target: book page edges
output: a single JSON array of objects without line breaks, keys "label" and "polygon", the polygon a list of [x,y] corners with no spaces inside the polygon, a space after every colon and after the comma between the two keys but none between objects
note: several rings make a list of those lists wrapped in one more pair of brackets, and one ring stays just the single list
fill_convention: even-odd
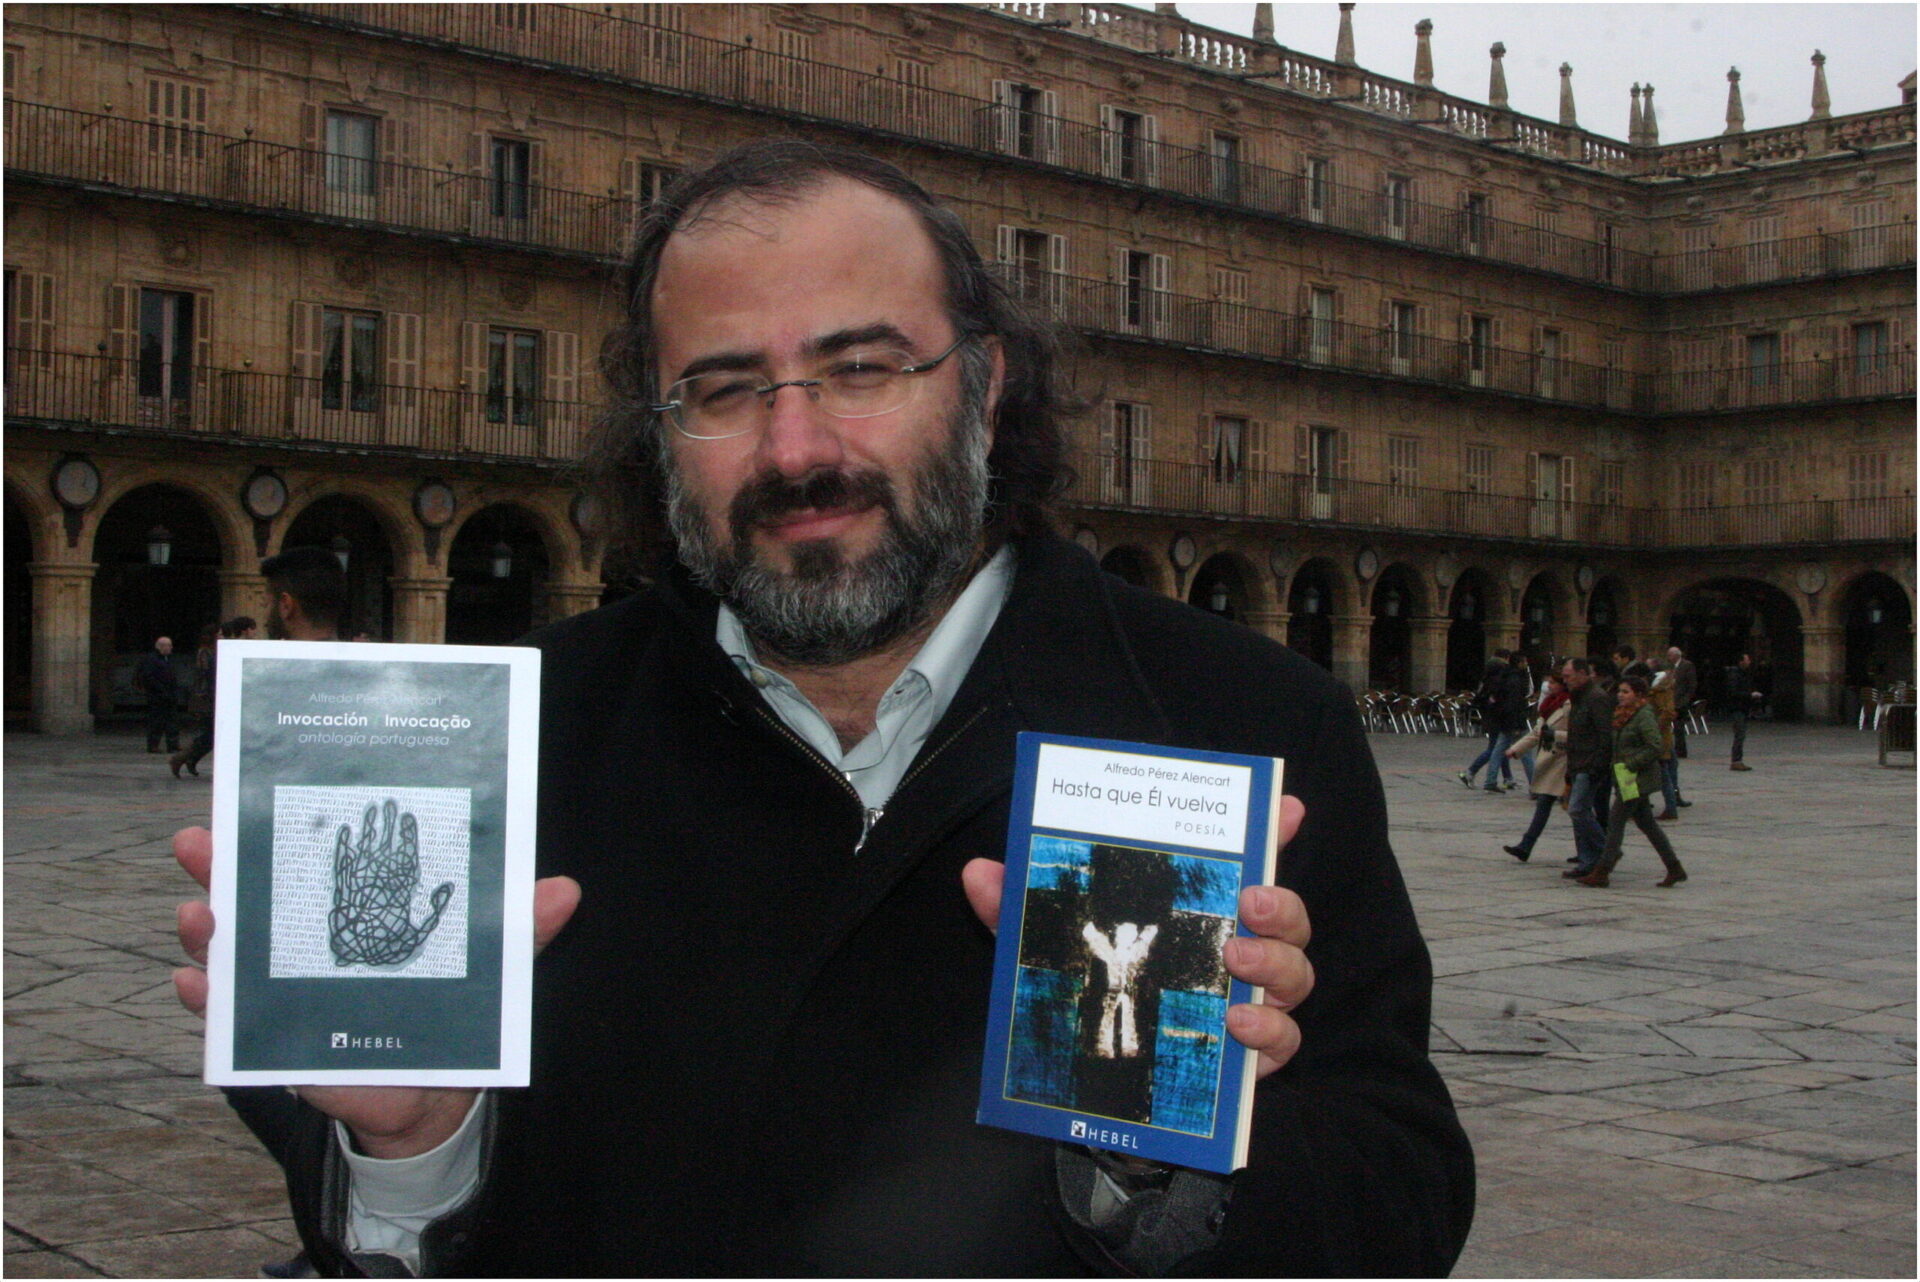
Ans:
[{"label": "book page edges", "polygon": [[[1242,1075],[1231,1169],[1237,1170],[1247,1165],[1250,1145],[1252,1116],[1258,1064],[1258,1052],[1250,1048],[1245,1053],[1245,1067]],[[1259,884],[1270,885],[1275,883],[1279,845],[1278,830],[1283,793],[1284,759],[1272,758],[1273,770],[1266,827],[1262,872]],[[1264,989],[1254,989],[1250,999],[1256,1003],[1264,1000]]]}]

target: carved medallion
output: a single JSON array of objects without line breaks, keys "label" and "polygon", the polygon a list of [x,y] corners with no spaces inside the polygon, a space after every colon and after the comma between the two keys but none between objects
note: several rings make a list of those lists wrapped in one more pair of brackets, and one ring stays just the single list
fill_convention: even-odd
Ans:
[{"label": "carved medallion", "polygon": [[364,288],[370,284],[374,275],[374,264],[368,256],[357,254],[346,254],[335,259],[334,268],[336,278],[342,283],[354,288]]},{"label": "carved medallion", "polygon": [[528,277],[516,275],[504,275],[499,280],[499,293],[503,302],[514,309],[524,309],[533,302],[535,294],[534,281]]}]

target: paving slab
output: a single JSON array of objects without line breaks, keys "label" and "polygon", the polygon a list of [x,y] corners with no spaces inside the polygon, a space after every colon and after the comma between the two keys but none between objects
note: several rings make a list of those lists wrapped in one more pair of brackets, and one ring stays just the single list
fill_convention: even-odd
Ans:
[{"label": "paving slab", "polygon": [[[1466,792],[1451,778],[1480,743],[1441,736],[1371,735],[1386,784],[1396,851],[1435,960],[1433,1053],[1480,1151],[1479,1211],[1456,1277],[1909,1277],[1914,1274],[1914,774],[1876,768],[1872,736],[1840,728],[1755,725],[1749,737],[1750,776],[1702,769],[1724,751],[1724,736],[1701,737],[1684,776],[1694,805],[1670,831],[1692,878],[1671,892],[1652,888],[1658,865],[1635,833],[1613,889],[1578,888],[1558,875],[1571,848],[1560,825],[1525,866],[1498,851],[1524,827],[1525,806]],[[198,1024],[172,1004],[173,906],[188,888],[168,854],[172,830],[206,819],[206,781],[174,781],[137,738],[5,736],[6,1275],[21,1277],[184,1277],[246,1275],[296,1249],[278,1172],[199,1076]],[[1817,823],[1809,822],[1805,797],[1822,797]]]}]

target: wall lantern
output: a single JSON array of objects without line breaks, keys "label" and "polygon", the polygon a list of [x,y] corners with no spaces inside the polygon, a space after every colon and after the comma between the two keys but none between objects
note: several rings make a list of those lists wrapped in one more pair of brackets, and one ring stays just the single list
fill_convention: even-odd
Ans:
[{"label": "wall lantern", "polygon": [[1216,582],[1211,593],[1209,604],[1212,611],[1217,614],[1226,614],[1229,606],[1229,594],[1223,582]]},{"label": "wall lantern", "polygon": [[1867,620],[1869,624],[1877,626],[1883,622],[1885,617],[1885,612],[1883,604],[1879,598],[1875,597],[1868,601],[1866,609]]},{"label": "wall lantern", "polygon": [[164,567],[169,565],[172,551],[172,535],[164,526],[156,525],[147,534],[147,558],[149,566]]},{"label": "wall lantern", "polygon": [[336,535],[331,540],[329,545],[331,550],[338,562],[343,573],[347,571],[350,563],[351,549],[350,541],[343,535]]},{"label": "wall lantern", "polygon": [[1302,603],[1304,613],[1310,615],[1316,615],[1320,613],[1322,602],[1321,594],[1317,586],[1309,585],[1304,591]]},{"label": "wall lantern", "polygon": [[1531,608],[1529,616],[1531,621],[1536,624],[1545,624],[1547,617],[1547,611],[1544,603],[1536,601]]},{"label": "wall lantern", "polygon": [[1394,618],[1399,616],[1402,604],[1401,594],[1397,588],[1390,587],[1383,596],[1382,612],[1386,617]]},{"label": "wall lantern", "polygon": [[1479,604],[1476,594],[1469,591],[1461,595],[1458,607],[1458,617],[1464,621],[1473,621],[1477,616]]},{"label": "wall lantern", "polygon": [[494,579],[506,579],[512,574],[513,556],[511,547],[503,541],[496,544],[491,551],[491,574]]}]

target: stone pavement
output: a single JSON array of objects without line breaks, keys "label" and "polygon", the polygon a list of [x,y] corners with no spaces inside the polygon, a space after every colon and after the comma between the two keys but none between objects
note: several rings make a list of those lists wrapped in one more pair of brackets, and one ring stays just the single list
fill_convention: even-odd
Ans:
[{"label": "stone pavement", "polygon": [[[1693,805],[1670,831],[1693,879],[1672,891],[1654,889],[1659,864],[1636,833],[1610,890],[1580,888],[1558,877],[1572,843],[1559,811],[1528,866],[1503,854],[1531,813],[1521,794],[1468,793],[1453,778],[1476,745],[1438,736],[1373,736],[1392,807],[1396,846],[1436,961],[1434,1049],[1477,1147],[1480,1210],[1455,1276],[1914,1276],[1915,773],[1875,766],[1872,738],[1846,729],[1756,725],[1749,739],[1750,775],[1725,770],[1725,734],[1701,738],[1682,778]],[[294,1241],[276,1171],[210,1088],[200,1085],[198,1023],[176,1007],[166,972],[179,960],[171,913],[187,884],[168,854],[171,831],[206,817],[207,782],[175,780],[132,736],[55,739],[6,735],[5,1273],[12,1276],[250,1276],[261,1262],[290,1255]]]}]

